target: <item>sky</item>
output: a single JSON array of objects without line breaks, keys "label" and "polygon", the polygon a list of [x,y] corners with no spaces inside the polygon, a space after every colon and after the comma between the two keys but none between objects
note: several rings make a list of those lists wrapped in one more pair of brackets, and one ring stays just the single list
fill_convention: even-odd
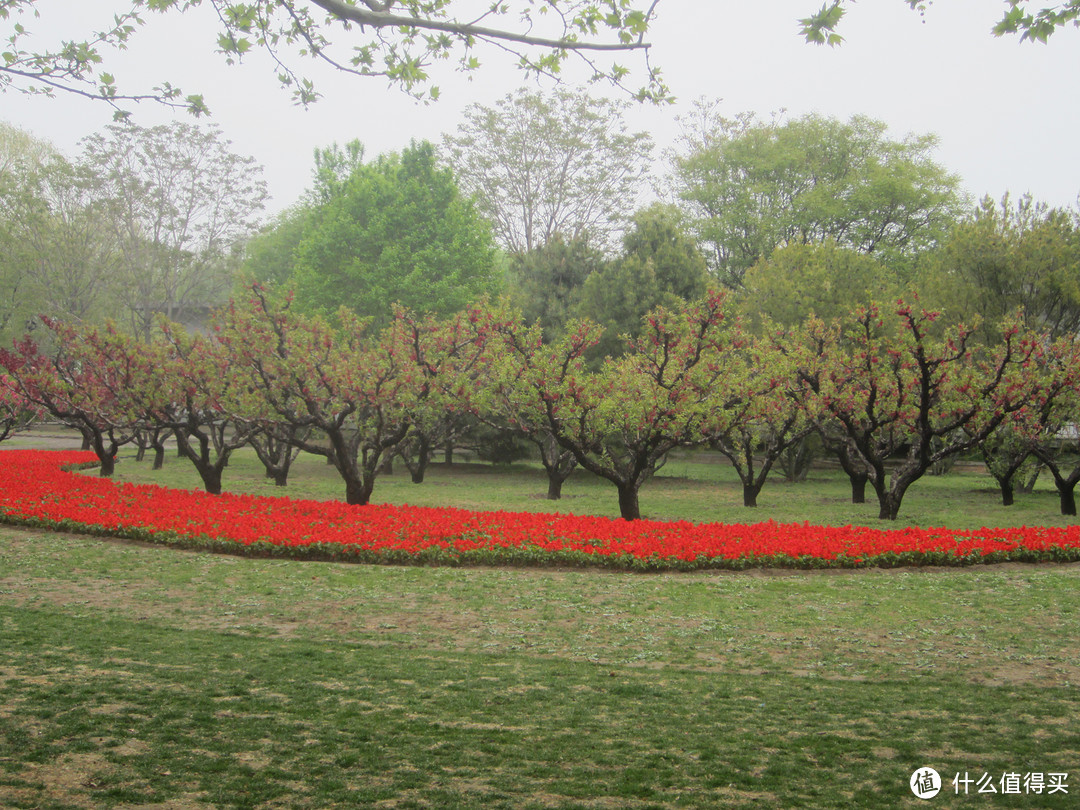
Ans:
[{"label": "sky", "polygon": [[[636,105],[626,113],[630,129],[649,131],[657,145],[656,174],[664,171],[663,150],[677,143],[680,117],[697,98],[720,100],[724,115],[753,111],[765,118],[783,109],[787,118],[813,113],[844,119],[860,113],[887,123],[890,137],[932,133],[941,139],[935,159],[958,176],[971,197],[1029,194],[1052,206],[1076,206],[1080,189],[1080,81],[1080,30],[1065,28],[1043,45],[993,37],[989,32],[1004,6],[995,0],[940,0],[919,16],[902,0],[867,0],[852,4],[840,30],[846,41],[838,48],[807,45],[798,34],[797,20],[817,10],[822,0],[661,0],[651,33],[652,57],[678,101],[673,105]],[[181,14],[153,15],[122,54],[110,54],[107,66],[122,88],[148,87],[163,80],[205,96],[215,122],[237,153],[253,156],[262,167],[272,196],[267,213],[277,212],[296,201],[310,184],[314,149],[359,138],[369,156],[402,149],[412,138],[436,141],[457,128],[468,104],[490,105],[521,86],[538,86],[497,53],[478,51],[483,67],[468,80],[448,64],[435,76],[442,98],[433,104],[420,104],[377,77],[363,78],[310,69],[323,98],[306,110],[295,106],[276,81],[274,67],[263,53],[254,53],[238,66],[228,66],[214,49],[218,30],[211,8],[203,7]],[[0,119],[50,141],[68,155],[77,153],[80,139],[108,125],[113,111],[104,104],[72,96],[30,97],[10,91],[0,96]],[[123,0],[39,0],[43,18],[22,20],[44,45],[105,27]],[[134,121],[144,127],[191,116],[146,103],[134,108]],[[617,92],[594,85],[593,90],[618,98]],[[5,37],[12,20],[0,23],[0,36]]]}]

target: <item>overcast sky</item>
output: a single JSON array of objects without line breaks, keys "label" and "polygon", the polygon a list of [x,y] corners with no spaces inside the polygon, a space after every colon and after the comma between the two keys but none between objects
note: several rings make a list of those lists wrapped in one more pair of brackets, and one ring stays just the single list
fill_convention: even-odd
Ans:
[{"label": "overcast sky", "polygon": [[[660,66],[679,103],[673,106],[635,108],[630,114],[631,128],[649,130],[660,148],[671,145],[680,131],[676,119],[696,97],[722,99],[725,114],[754,111],[764,116],[784,108],[789,117],[815,112],[844,119],[862,113],[888,123],[891,137],[935,132],[940,138],[939,163],[960,176],[971,196],[1031,193],[1038,200],[1059,206],[1075,206],[1080,188],[1080,71],[1080,30],[1065,28],[1045,46],[995,38],[988,32],[1004,6],[994,0],[952,0],[932,4],[923,19],[901,0],[868,0],[853,4],[841,30],[847,42],[834,49],[806,45],[798,34],[797,19],[818,9],[822,0],[661,0],[651,39],[653,64]],[[319,71],[310,72],[324,98],[306,111],[292,105],[266,56],[257,53],[238,67],[228,67],[213,50],[218,30],[209,7],[155,17],[108,66],[124,90],[168,80],[188,92],[203,92],[216,122],[239,153],[253,156],[264,168],[276,211],[294,202],[309,184],[313,148],[359,138],[370,156],[403,147],[411,138],[439,141],[444,132],[454,131],[469,103],[491,104],[525,82],[523,75],[495,53],[479,54],[486,65],[467,82],[449,66],[438,78],[443,98],[425,107],[374,78],[363,79]],[[25,97],[10,91],[0,97],[0,118],[49,140],[73,155],[80,139],[111,122],[111,109],[77,97]],[[53,0],[37,3],[49,13],[40,20],[22,20],[47,46],[61,36],[74,37],[105,27],[122,2],[106,0]],[[188,115],[145,104],[135,109],[136,122],[145,126]]]}]

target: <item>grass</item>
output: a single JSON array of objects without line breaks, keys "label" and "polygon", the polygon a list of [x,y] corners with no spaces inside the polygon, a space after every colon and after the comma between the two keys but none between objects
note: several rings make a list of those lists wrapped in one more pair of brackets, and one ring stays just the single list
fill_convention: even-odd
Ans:
[{"label": "grass", "polygon": [[[1072,772],[1074,803],[1080,735],[1075,724],[1080,667],[1080,567],[1015,567],[945,572],[640,576],[594,572],[372,567],[229,558],[2,527],[0,541],[0,806],[15,808],[126,807],[522,807],[870,807],[915,805],[906,781],[915,768],[930,764],[943,773]],[[1061,794],[1024,797],[1024,807],[1073,807]]]},{"label": "grass", "polygon": [[[647,808],[923,806],[907,787],[913,770],[932,765],[944,776],[947,806],[984,807],[1006,797],[953,796],[953,774],[1068,773],[1069,794],[1027,794],[1009,803],[1026,807],[1073,807],[1080,788],[1080,730],[1076,725],[1080,679],[1080,565],[850,572],[638,575],[592,571],[402,568],[235,558],[0,526],[0,806],[6,808]],[[463,506],[548,509],[536,471],[518,467],[507,475],[468,467],[436,471],[419,488],[400,475],[378,482],[377,497]],[[676,458],[644,491],[643,507],[651,516],[748,519],[722,466]],[[992,521],[985,478],[965,475],[935,479],[909,513],[929,522]],[[768,484],[759,517],[845,521],[845,515],[813,501],[844,497],[843,481],[824,473],[815,485]],[[612,513],[609,486],[578,476],[559,509]],[[297,473],[287,494],[338,497],[337,478],[318,461]],[[228,486],[273,494],[255,466],[241,456],[225,474]],[[186,465],[171,460],[162,476],[124,460],[117,472],[195,488]],[[1018,504],[1036,512],[1041,493]],[[877,523],[869,506],[859,522]]]}]

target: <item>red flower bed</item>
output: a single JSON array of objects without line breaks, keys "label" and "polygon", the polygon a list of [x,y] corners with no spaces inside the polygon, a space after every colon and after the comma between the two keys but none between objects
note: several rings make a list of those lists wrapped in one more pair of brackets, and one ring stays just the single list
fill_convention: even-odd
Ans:
[{"label": "red flower bed", "polygon": [[1080,526],[1061,528],[1028,527],[966,531],[908,528],[824,527],[805,524],[693,524],[685,522],[627,521],[602,517],[504,512],[475,512],[459,509],[383,505],[351,506],[342,503],[235,494],[216,496],[149,485],[124,484],[68,472],[61,468],[94,461],[92,452],[0,451],[0,521],[82,531],[237,553],[392,563],[596,565],[637,569],[741,568],[764,565],[805,567],[974,563],[1001,561],[1080,561]]}]

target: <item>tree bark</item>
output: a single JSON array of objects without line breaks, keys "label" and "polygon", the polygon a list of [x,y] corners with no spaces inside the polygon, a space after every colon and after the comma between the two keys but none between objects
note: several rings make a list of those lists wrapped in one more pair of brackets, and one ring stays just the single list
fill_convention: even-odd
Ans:
[{"label": "tree bark", "polygon": [[761,486],[751,483],[743,483],[743,503],[744,507],[757,507],[757,497],[760,491]]},{"label": "tree bark", "polygon": [[565,476],[561,476],[557,474],[552,470],[548,470],[548,488],[546,498],[548,500],[561,500],[561,495],[562,487],[565,480]]},{"label": "tree bark", "polygon": [[346,477],[346,503],[353,505],[365,505],[369,503],[370,498],[372,491],[372,487],[362,477],[352,476]]},{"label": "tree bark", "polygon": [[1066,482],[1058,483],[1058,488],[1061,514],[1065,516],[1075,516],[1077,512],[1075,493],[1076,482]]},{"label": "tree bark", "polygon": [[630,521],[640,519],[638,488],[631,484],[617,484],[620,512],[620,516],[624,519]]},{"label": "tree bark", "polygon": [[1012,481],[1012,475],[998,480],[1002,503],[1003,506],[1012,506],[1014,503],[1014,489]]},{"label": "tree bark", "polygon": [[866,487],[868,480],[868,475],[865,473],[857,474],[852,472],[849,477],[851,488],[851,502],[854,504],[864,504],[866,501]]}]

